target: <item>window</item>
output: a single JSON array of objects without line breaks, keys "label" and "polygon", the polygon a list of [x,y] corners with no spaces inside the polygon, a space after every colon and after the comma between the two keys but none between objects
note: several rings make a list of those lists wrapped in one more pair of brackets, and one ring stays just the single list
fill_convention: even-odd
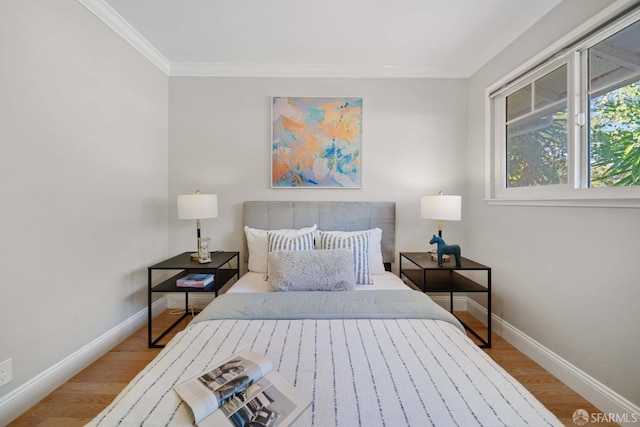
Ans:
[{"label": "window", "polygon": [[568,144],[567,127],[567,66],[563,65],[552,71],[506,97],[506,161],[507,187],[515,187],[567,183],[567,148]]},{"label": "window", "polygon": [[636,199],[640,207],[640,11],[636,11],[588,38],[582,40],[535,68],[506,84],[497,83],[495,91],[489,93],[491,169],[488,190],[490,200],[519,200]]},{"label": "window", "polygon": [[590,183],[592,187],[626,186],[640,186],[640,20],[607,38],[588,49],[589,115]]}]

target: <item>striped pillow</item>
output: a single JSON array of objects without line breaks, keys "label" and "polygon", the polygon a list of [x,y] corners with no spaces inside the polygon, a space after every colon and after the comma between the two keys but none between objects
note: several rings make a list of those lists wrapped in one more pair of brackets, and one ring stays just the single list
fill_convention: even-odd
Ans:
[{"label": "striped pillow", "polygon": [[297,236],[292,236],[274,231],[267,231],[267,249],[268,247],[267,256],[267,270],[265,273],[264,280],[267,280],[269,275],[268,266],[269,253],[282,250],[296,251],[305,250],[314,250],[314,238],[315,234],[314,229],[308,232]]},{"label": "striped pillow", "polygon": [[354,257],[355,278],[356,284],[373,284],[370,272],[368,256],[369,240],[369,234],[366,232],[346,236],[333,233],[327,233],[320,231],[320,249],[351,249]]},{"label": "striped pillow", "polygon": [[268,252],[272,252],[280,250],[291,250],[295,251],[302,250],[314,250],[314,231],[313,231],[297,236],[289,236],[283,233],[280,233],[276,231],[268,231],[267,235],[268,239]]}]

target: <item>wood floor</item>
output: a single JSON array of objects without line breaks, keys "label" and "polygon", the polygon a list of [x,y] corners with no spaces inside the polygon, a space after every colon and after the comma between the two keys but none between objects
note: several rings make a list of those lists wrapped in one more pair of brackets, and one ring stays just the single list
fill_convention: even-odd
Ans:
[{"label": "wood floor", "polygon": [[[90,366],[71,379],[13,422],[9,426],[54,427],[69,427],[82,426],[105,408],[136,374],[153,359],[161,349],[147,349],[147,330],[146,325]],[[588,413],[599,412],[595,407],[494,333],[492,337],[492,348],[485,350],[494,360],[518,380],[567,426],[575,426],[571,416],[576,409],[585,409]],[[467,313],[456,313],[466,323],[479,332],[482,336],[486,336],[486,330],[481,323]],[[176,318],[168,310],[154,320],[154,329],[162,330]],[[185,319],[177,330],[187,325],[189,319]],[[616,426],[610,423],[601,426]],[[586,426],[594,426],[591,422]]]}]

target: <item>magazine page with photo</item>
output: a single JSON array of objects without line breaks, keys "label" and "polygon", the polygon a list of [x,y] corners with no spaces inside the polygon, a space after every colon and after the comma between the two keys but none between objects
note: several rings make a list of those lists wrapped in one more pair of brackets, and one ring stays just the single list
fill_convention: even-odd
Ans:
[{"label": "magazine page with photo", "polygon": [[231,426],[236,427],[265,427],[288,426],[311,405],[311,398],[295,390],[278,372],[272,371],[263,378],[252,384],[244,392],[237,395],[224,404],[221,409],[215,412],[198,424],[199,427]]},{"label": "magazine page with photo", "polygon": [[282,426],[290,424],[310,404],[311,399],[301,398],[294,388],[276,372],[271,372],[272,364],[270,360],[248,350],[243,350],[209,370],[176,386],[174,390],[192,411],[195,423],[201,426],[218,426],[222,425],[237,426]]},{"label": "magazine page with photo", "polygon": [[198,423],[225,403],[236,394],[244,390],[252,383],[260,379],[272,369],[272,362],[259,355],[248,350],[243,350],[210,370],[203,373],[198,376],[178,385],[174,389],[180,397],[189,406],[193,413],[195,422]]}]

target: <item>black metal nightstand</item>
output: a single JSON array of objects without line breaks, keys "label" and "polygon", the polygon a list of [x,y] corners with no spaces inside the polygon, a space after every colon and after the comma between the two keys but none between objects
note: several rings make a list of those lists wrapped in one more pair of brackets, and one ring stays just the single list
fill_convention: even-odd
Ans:
[{"label": "black metal nightstand", "polygon": [[[160,348],[165,346],[161,344],[157,344],[161,339],[188,315],[188,293],[214,292],[218,297],[218,291],[233,277],[239,278],[239,252],[211,252],[211,263],[201,264],[196,260],[191,260],[191,252],[186,252],[163,261],[148,268],[148,348]],[[185,313],[160,335],[154,340],[152,336],[152,293],[185,293]],[[214,274],[214,281],[203,288],[178,287],[175,282],[180,278],[193,273]],[[152,286],[152,276],[154,270],[183,270],[158,284]]]},{"label": "black metal nightstand", "polygon": [[[457,268],[454,260],[439,266],[437,261],[431,260],[431,252],[400,252],[400,278],[405,277],[409,280],[409,284],[424,292],[445,292],[450,294],[450,311],[453,315],[453,296],[454,292],[475,293],[487,293],[487,340],[480,336],[462,321],[463,326],[482,343],[481,348],[491,348],[491,268],[461,256],[461,266]],[[486,271],[487,277],[487,286],[482,285],[458,273],[464,270],[477,270]],[[409,268],[403,267],[403,258],[413,264]]]}]

